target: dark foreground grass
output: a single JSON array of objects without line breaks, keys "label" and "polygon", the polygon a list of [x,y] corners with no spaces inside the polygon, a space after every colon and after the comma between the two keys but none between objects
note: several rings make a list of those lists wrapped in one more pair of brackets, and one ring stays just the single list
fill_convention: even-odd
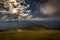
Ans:
[{"label": "dark foreground grass", "polygon": [[60,40],[60,31],[58,30],[19,30],[13,31],[15,30],[9,30],[11,31],[0,32],[0,40]]}]

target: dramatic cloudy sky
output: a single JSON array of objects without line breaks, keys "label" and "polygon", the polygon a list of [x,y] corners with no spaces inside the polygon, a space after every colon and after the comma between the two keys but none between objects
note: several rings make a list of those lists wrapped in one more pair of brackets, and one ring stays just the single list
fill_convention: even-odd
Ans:
[{"label": "dramatic cloudy sky", "polygon": [[28,0],[28,2],[26,3],[30,4],[30,8],[32,11],[33,18],[34,17],[59,17],[60,15],[60,0]]},{"label": "dramatic cloudy sky", "polygon": [[[32,18],[30,20],[36,20],[33,23],[36,23],[40,25],[40,24],[43,25],[45,27],[49,28],[49,29],[60,29],[60,0],[26,0],[26,3],[30,5],[29,10],[33,11],[31,12]],[[13,24],[12,22],[9,23],[7,22],[7,24],[4,23],[4,22],[0,24],[1,25],[0,30],[1,28],[3,29],[3,28],[6,28],[6,27],[9,28],[8,26],[10,26],[11,27],[11,24],[12,26],[19,26],[20,25],[20,26],[23,25],[23,22],[21,22],[21,24],[17,25],[18,23],[20,23],[20,22],[14,22]],[[29,28],[29,24],[28,23],[24,23],[24,27],[25,25],[28,25]],[[38,21],[37,23],[36,21]],[[4,25],[6,25],[4,26]],[[7,26],[5,27],[5,26]],[[16,24],[15,24],[16,23]],[[3,25],[4,24],[4,25]],[[2,26],[3,26],[3,27]]]}]

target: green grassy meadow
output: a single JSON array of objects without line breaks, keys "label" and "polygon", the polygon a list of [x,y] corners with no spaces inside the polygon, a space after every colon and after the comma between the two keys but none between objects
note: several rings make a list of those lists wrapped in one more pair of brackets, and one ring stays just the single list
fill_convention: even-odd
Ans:
[{"label": "green grassy meadow", "polygon": [[58,30],[10,30],[8,31],[0,32],[0,40],[60,40],[60,31]]}]

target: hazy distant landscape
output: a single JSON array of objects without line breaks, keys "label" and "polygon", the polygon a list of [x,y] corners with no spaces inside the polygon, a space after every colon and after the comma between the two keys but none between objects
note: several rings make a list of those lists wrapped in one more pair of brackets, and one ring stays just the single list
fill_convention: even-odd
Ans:
[{"label": "hazy distant landscape", "polygon": [[34,25],[38,28],[37,26],[42,27],[43,25],[44,28],[51,29],[58,29],[59,31],[60,27],[60,24],[59,26],[60,22],[60,21],[26,21],[28,20],[24,21],[20,21],[16,20],[17,21],[0,21],[0,30],[4,30],[14,28],[19,28],[32,27]]}]

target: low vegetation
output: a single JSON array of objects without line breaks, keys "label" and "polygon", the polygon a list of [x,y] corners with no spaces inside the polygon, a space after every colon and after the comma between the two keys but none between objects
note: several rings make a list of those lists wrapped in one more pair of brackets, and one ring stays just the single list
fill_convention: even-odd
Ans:
[{"label": "low vegetation", "polygon": [[10,30],[2,32],[0,32],[0,40],[60,40],[60,31],[58,30],[22,30],[18,29],[16,30]]}]

